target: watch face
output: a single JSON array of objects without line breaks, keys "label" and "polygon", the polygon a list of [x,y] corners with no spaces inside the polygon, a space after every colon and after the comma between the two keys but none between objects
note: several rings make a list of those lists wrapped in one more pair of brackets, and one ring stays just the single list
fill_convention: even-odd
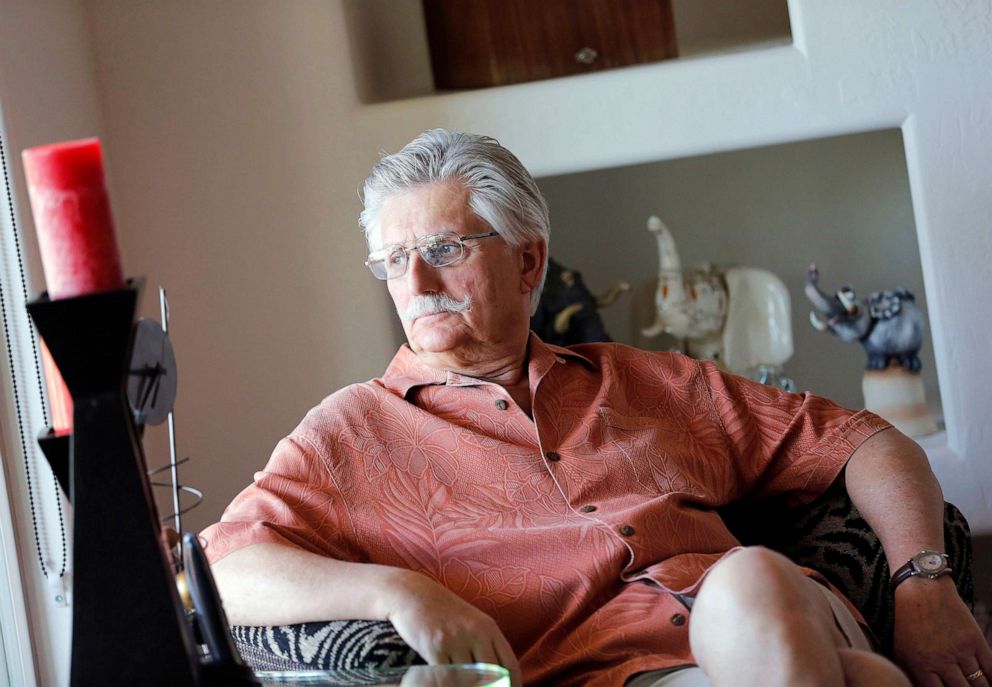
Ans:
[{"label": "watch face", "polygon": [[941,570],[945,565],[943,556],[938,553],[931,552],[927,552],[919,555],[916,559],[916,562],[922,572],[931,573]]}]

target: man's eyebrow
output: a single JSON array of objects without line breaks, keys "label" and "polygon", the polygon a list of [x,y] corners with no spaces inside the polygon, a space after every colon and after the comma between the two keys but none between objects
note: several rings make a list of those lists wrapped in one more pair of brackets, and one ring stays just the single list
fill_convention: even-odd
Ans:
[{"label": "man's eyebrow", "polygon": [[452,229],[440,229],[408,242],[396,242],[384,244],[380,247],[376,248],[369,248],[368,254],[372,255],[397,248],[412,248],[429,240],[436,242],[442,240],[443,238],[453,236],[457,238],[461,235]]},{"label": "man's eyebrow", "polygon": [[457,236],[455,232],[445,230],[443,231],[439,231],[428,234],[421,237],[416,241],[417,244],[435,242],[441,241],[452,236],[452,235]]},{"label": "man's eyebrow", "polygon": [[401,243],[388,243],[381,246],[377,248],[371,248],[370,246],[369,253],[370,255],[376,253],[382,252],[387,250],[391,250],[398,247],[402,247],[405,245]]}]

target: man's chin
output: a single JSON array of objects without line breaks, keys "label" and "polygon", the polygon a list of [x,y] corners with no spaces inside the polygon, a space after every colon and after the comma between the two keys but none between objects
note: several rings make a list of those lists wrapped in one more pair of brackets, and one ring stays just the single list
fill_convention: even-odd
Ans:
[{"label": "man's chin", "polygon": [[452,350],[454,347],[450,341],[441,340],[432,338],[416,337],[408,339],[411,348],[416,354],[442,355]]},{"label": "man's chin", "polygon": [[454,350],[458,347],[459,339],[455,336],[453,332],[434,332],[424,333],[414,332],[408,334],[408,341],[413,351],[419,354],[429,354],[442,355],[450,352]]}]

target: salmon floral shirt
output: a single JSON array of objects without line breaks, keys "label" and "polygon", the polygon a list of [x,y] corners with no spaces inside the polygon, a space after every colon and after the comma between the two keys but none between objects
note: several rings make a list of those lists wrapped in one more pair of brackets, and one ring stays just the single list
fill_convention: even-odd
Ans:
[{"label": "salmon floral shirt", "polygon": [[203,535],[212,562],[241,547],[263,542],[288,545],[338,559],[404,567],[427,575],[495,619],[519,657],[526,685],[619,687],[636,672],[693,663],[688,641],[689,611],[678,595],[694,595],[709,567],[739,546],[716,511],[723,505],[775,496],[797,504],[816,498],[835,480],[853,451],[868,437],[890,425],[867,411],[853,412],[812,394],[789,394],[720,371],[715,365],[676,354],[644,351],[616,344],[584,344],[566,349],[547,345],[531,334],[528,367],[533,419],[523,412],[500,385],[424,366],[408,346],[401,347],[383,377],[342,389],[323,400],[277,448],[266,466]]}]

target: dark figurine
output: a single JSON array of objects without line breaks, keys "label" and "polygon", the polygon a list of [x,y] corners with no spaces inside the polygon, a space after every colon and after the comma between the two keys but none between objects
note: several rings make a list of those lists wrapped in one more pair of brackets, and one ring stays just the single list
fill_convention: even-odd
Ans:
[{"label": "dark figurine", "polygon": [[815,265],[810,265],[805,291],[816,310],[809,313],[812,326],[821,331],[828,331],[844,341],[859,341],[868,353],[867,370],[885,370],[893,360],[909,372],[918,372],[922,366],[918,354],[922,344],[923,317],[913,295],[903,287],[871,293],[866,299],[858,299],[852,287],[844,286],[833,296],[829,296],[818,287],[818,271]]},{"label": "dark figurine", "polygon": [[548,265],[547,277],[538,308],[531,319],[531,327],[543,341],[562,346],[580,343],[612,341],[604,327],[597,308],[610,303],[620,292],[630,287],[625,284],[617,285],[608,297],[598,299],[589,291],[578,272],[565,267],[551,258]]}]

